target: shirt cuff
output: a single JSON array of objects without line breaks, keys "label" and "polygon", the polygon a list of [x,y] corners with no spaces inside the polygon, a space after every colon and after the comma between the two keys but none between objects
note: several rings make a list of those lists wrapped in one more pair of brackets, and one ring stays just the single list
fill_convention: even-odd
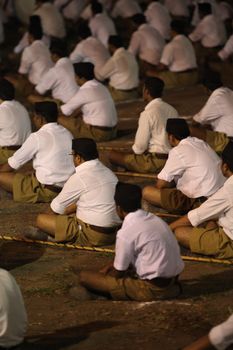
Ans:
[{"label": "shirt cuff", "polygon": [[65,210],[66,209],[59,205],[59,203],[57,201],[57,197],[51,202],[50,206],[53,211],[54,212],[58,214],[62,214],[60,215],[64,214]]},{"label": "shirt cuff", "polygon": [[222,50],[217,53],[217,54],[220,58],[220,59],[224,61],[226,58],[227,60],[228,55],[226,54],[224,50]]},{"label": "shirt cuff", "polygon": [[225,350],[230,344],[225,339],[223,325],[221,324],[211,329],[208,336],[211,343],[217,350]]},{"label": "shirt cuff", "polygon": [[136,154],[140,155],[144,153],[144,149],[143,151],[134,144],[132,147],[133,152]]},{"label": "shirt cuff", "polygon": [[190,211],[189,211],[187,215],[189,220],[193,227],[195,227],[199,225],[200,221],[198,214],[198,208]]},{"label": "shirt cuff", "polygon": [[173,181],[174,178],[170,176],[162,169],[162,170],[157,176],[158,179],[163,180],[169,182]]},{"label": "shirt cuff", "polygon": [[9,158],[8,159],[8,163],[11,168],[16,169],[20,168],[21,164],[17,164],[19,163],[14,159],[14,156],[13,156]]},{"label": "shirt cuff", "polygon": [[35,87],[35,90],[41,95],[42,95],[48,90],[43,89],[38,85]]},{"label": "shirt cuff", "polygon": [[68,108],[66,104],[65,104],[60,107],[62,112],[65,116],[70,116],[72,113]]}]

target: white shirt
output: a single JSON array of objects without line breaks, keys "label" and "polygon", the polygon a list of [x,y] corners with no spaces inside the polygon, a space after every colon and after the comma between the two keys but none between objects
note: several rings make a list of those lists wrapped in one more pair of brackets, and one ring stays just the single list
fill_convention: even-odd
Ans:
[{"label": "white shirt", "polygon": [[[29,17],[31,16],[34,10],[35,4],[35,0],[14,0],[13,3],[14,10],[16,15],[21,22],[28,25],[29,21]],[[9,4],[12,1],[8,1]],[[11,15],[12,17],[12,14]]]},{"label": "white shirt", "polygon": [[223,1],[218,4],[218,8],[220,19],[224,21],[228,19],[232,19],[233,15],[233,7],[227,2]]},{"label": "white shirt", "polygon": [[172,106],[165,102],[160,98],[156,98],[150,102],[146,105],[145,110],[141,113],[139,118],[138,127],[135,138],[134,144],[132,148],[135,154],[142,154],[147,150],[152,153],[160,153],[167,154],[171,148],[171,147],[168,141],[166,130],[166,125],[167,119],[172,118],[177,118],[178,114],[176,110]]},{"label": "white shirt", "polygon": [[10,101],[5,101],[0,104],[0,146],[22,145],[27,138],[31,132],[31,123],[29,115],[27,111],[22,104],[17,101],[14,100]]},{"label": "white shirt", "polygon": [[201,124],[210,124],[214,131],[226,133],[228,136],[233,137],[233,91],[226,87],[220,87],[212,92],[208,100],[200,112],[194,115],[193,119],[197,122]]},{"label": "white shirt", "polygon": [[[60,10],[62,9],[62,13],[64,17],[65,18],[70,20],[77,21],[86,5],[86,0],[76,0],[70,1],[67,5],[66,4],[69,1],[65,0],[55,0],[54,3],[55,6]],[[62,8],[65,4],[67,6],[63,7],[65,8]]]},{"label": "white shirt", "polygon": [[154,28],[148,24],[142,24],[138,29],[138,30],[134,32],[131,38],[128,50],[130,52],[136,56],[139,56],[140,59],[155,65],[159,63],[161,56],[162,51],[165,44],[165,41],[160,33]]},{"label": "white shirt", "polygon": [[168,40],[170,37],[170,26],[171,18],[168,11],[165,6],[158,2],[152,2],[147,8],[147,9],[144,13],[147,19],[148,23],[160,32],[164,39]]},{"label": "white shirt", "polygon": [[225,180],[221,171],[221,160],[213,150],[204,141],[194,137],[188,137],[180,141],[180,143],[169,152],[168,159],[162,171],[158,174],[158,178],[170,182],[174,180],[176,183],[176,188],[190,198],[208,197],[215,193],[223,184]]},{"label": "white shirt", "polygon": [[72,134],[62,126],[55,123],[49,123],[42,126],[38,131],[31,134],[24,143],[20,149],[15,152],[13,156],[8,159],[9,165],[14,169],[18,169],[29,160],[33,159],[33,167],[35,171],[36,177],[41,184],[55,185],[61,188],[75,170],[72,159],[69,155],[72,147]]},{"label": "white shirt", "polygon": [[139,83],[139,71],[138,64],[133,54],[132,54],[123,48],[118,48],[114,53],[112,57],[108,60],[102,68],[98,69],[98,72],[96,72],[97,77],[99,80],[103,80],[109,78],[109,84],[116,89],[123,90],[129,90],[137,87]]},{"label": "white shirt", "polygon": [[[17,45],[14,48],[14,53],[18,54],[22,52],[22,51],[31,44],[29,44],[28,35],[30,33],[26,32],[24,34]],[[42,39],[41,39],[48,48],[50,45],[50,38],[48,36],[44,35],[43,35]]]},{"label": "white shirt", "polygon": [[43,76],[53,65],[48,47],[40,40],[36,40],[29,46],[25,48],[22,55],[19,69],[19,73],[24,74],[28,74],[28,78],[30,82],[34,85],[38,84],[41,80]]},{"label": "white shirt", "polygon": [[180,72],[195,68],[197,67],[195,52],[192,44],[186,36],[182,35],[176,35],[171,42],[166,45],[163,50],[162,55],[160,62],[167,66],[168,66],[169,70],[173,72]]},{"label": "white shirt", "polygon": [[6,270],[0,269],[0,346],[6,348],[15,346],[19,344],[23,341],[26,332],[27,326],[27,317],[23,299],[20,289],[18,285],[12,275]]},{"label": "white shirt", "polygon": [[75,79],[75,75],[73,65],[69,58],[64,57],[59,59],[56,63],[54,67],[50,68],[48,72],[43,76],[39,84],[35,88],[38,93],[42,95],[48,90],[52,90],[52,97],[61,101],[64,103],[68,102],[77,92],[79,88],[77,84]]},{"label": "white shirt", "polygon": [[69,56],[72,62],[75,63],[81,62],[83,61],[88,62],[86,61],[93,63],[95,67],[95,70],[98,70],[98,68],[102,67],[110,57],[110,55],[106,47],[96,38],[92,37],[88,37],[88,38],[83,40],[77,44],[75,48]]},{"label": "white shirt", "polygon": [[164,4],[170,13],[174,16],[182,16],[187,17],[189,16],[189,12],[186,0],[165,0]]},{"label": "white shirt", "polygon": [[43,4],[34,12],[34,15],[36,15],[40,16],[42,24],[43,31],[46,35],[62,39],[66,36],[66,33],[64,20],[58,9],[51,3],[47,2]]},{"label": "white shirt", "polygon": [[142,12],[142,11],[138,3],[134,0],[118,0],[115,4],[115,5],[111,13],[111,16],[114,18],[119,17],[128,18],[134,16],[134,15]]},{"label": "white shirt", "polygon": [[211,329],[208,336],[212,345],[218,350],[224,350],[228,348],[232,343],[233,345],[233,315],[231,315],[226,321]]},{"label": "white shirt", "polygon": [[99,13],[101,14],[97,14],[92,18],[90,19],[89,24],[90,29],[93,36],[97,38],[102,42],[105,47],[108,47],[108,39],[110,35],[116,35],[116,29],[114,23],[110,17],[105,13]]},{"label": "white shirt", "polygon": [[223,228],[224,232],[233,240],[233,176],[230,176],[225,182],[223,186],[198,208],[193,210],[188,213],[188,217],[190,221],[193,226],[197,226],[203,222],[213,219],[218,219],[218,225]]},{"label": "white shirt", "polygon": [[73,98],[65,104],[61,106],[62,113],[67,116],[71,115],[76,109],[81,108],[83,115],[83,121],[87,124],[99,126],[114,127],[117,123],[117,115],[114,102],[108,90],[104,85],[100,83],[95,80],[90,80],[81,86],[79,90]]},{"label": "white shirt", "polygon": [[64,214],[65,208],[73,203],[77,203],[76,217],[84,222],[93,225],[105,227],[113,227],[120,223],[120,220],[116,212],[115,202],[114,201],[115,187],[118,181],[117,178],[112,171],[102,164],[97,158],[93,160],[87,161],[76,167],[76,172],[68,180],[60,193],[51,203],[51,207],[54,212],[60,214]]},{"label": "white shirt", "polygon": [[220,60],[225,60],[231,56],[232,54],[233,56],[233,34],[232,34],[227,41],[225,45],[222,50],[221,49],[218,53],[218,56],[222,59]]},{"label": "white shirt", "polygon": [[213,15],[207,15],[199,22],[197,26],[189,36],[190,39],[195,42],[197,41],[201,41],[201,44],[205,47],[210,48],[219,46],[224,44],[226,40],[226,31],[223,22]]},{"label": "white shirt", "polygon": [[163,277],[165,278],[174,277],[182,272],[184,264],[180,256],[180,250],[176,240],[168,225],[162,220],[154,215],[143,210],[140,209],[135,212],[128,213],[125,218],[122,227],[117,234],[114,264],[114,268],[119,271],[126,271],[131,263],[135,267],[138,278],[150,280],[157,277]]}]

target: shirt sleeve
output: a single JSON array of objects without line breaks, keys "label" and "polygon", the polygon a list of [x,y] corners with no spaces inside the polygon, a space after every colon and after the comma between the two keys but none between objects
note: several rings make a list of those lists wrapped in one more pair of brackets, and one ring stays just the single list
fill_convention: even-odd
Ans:
[{"label": "shirt sleeve", "polygon": [[218,218],[226,211],[230,209],[231,207],[231,202],[229,198],[228,199],[228,194],[224,187],[224,186],[221,188],[199,207],[196,209],[189,211],[188,216],[188,218],[192,225],[193,226],[195,227],[204,222],[211,219]]},{"label": "shirt sleeve", "polygon": [[194,115],[193,119],[197,122],[201,124],[203,124],[206,122],[217,119],[219,116],[220,115],[218,105],[217,100],[212,97],[210,97],[202,109],[195,115]]},{"label": "shirt sleeve", "polygon": [[226,321],[215,327],[210,330],[209,334],[209,338],[212,345],[218,350],[223,350],[228,349],[229,345],[233,344],[233,315],[231,315]]},{"label": "shirt sleeve", "polygon": [[30,57],[30,53],[28,52],[28,48],[25,48],[22,55],[21,60],[20,66],[18,72],[21,74],[28,74],[30,70],[32,63]]},{"label": "shirt sleeve", "polygon": [[39,150],[39,142],[35,132],[29,135],[29,136],[20,148],[13,155],[13,156],[8,159],[8,163],[13,169],[17,169],[19,168],[27,162],[31,160]]},{"label": "shirt sleeve", "polygon": [[169,153],[169,155],[164,167],[160,173],[158,174],[158,178],[165,181],[169,182],[173,181],[176,176],[177,176],[181,177],[185,170],[185,165],[184,165],[182,160],[179,156],[174,147]]},{"label": "shirt sleeve", "polygon": [[71,53],[69,57],[72,62],[73,63],[77,63],[83,61],[84,57],[82,47],[83,49],[83,44],[81,43],[79,43]]},{"label": "shirt sleeve", "polygon": [[141,113],[139,120],[139,123],[135,138],[134,144],[132,147],[133,150],[135,154],[142,154],[148,149],[149,141],[151,137],[151,127],[150,127],[148,115],[145,114],[147,113]]},{"label": "shirt sleeve", "polygon": [[168,44],[164,47],[160,61],[160,63],[161,63],[169,67],[172,64],[173,60],[173,53],[172,46],[169,44]]},{"label": "shirt sleeve", "polygon": [[189,36],[190,40],[194,42],[200,41],[203,37],[204,33],[202,23],[199,23],[193,31]]},{"label": "shirt sleeve", "polygon": [[46,93],[46,91],[48,91],[52,89],[54,84],[54,71],[52,67],[48,72],[44,74],[40,82],[35,88],[38,93],[42,95]]},{"label": "shirt sleeve", "polygon": [[64,115],[69,116],[77,109],[82,106],[85,102],[85,91],[84,91],[81,89],[79,89],[77,93],[65,104],[61,106],[61,110]]},{"label": "shirt sleeve", "polygon": [[223,49],[218,52],[218,56],[223,60],[225,60],[230,56],[233,54],[233,36],[232,34],[226,43]]},{"label": "shirt sleeve", "polygon": [[114,264],[114,268],[119,271],[126,271],[129,267],[130,264],[133,260],[133,248],[130,243],[121,238],[117,238],[116,243],[115,253]]},{"label": "shirt sleeve", "polygon": [[109,78],[114,72],[115,74],[115,65],[113,57],[111,57],[104,65],[103,67],[98,69],[98,74],[97,78],[100,80],[103,80]]},{"label": "shirt sleeve", "polygon": [[83,189],[83,186],[81,178],[79,178],[77,183],[77,178],[76,174],[74,174],[68,179],[59,195],[51,202],[51,208],[55,213],[60,214],[64,214],[65,210],[69,205],[77,202]]},{"label": "shirt sleeve", "polygon": [[140,33],[137,32],[133,33],[128,49],[129,52],[136,56],[138,55],[140,47],[140,41],[139,34]]}]

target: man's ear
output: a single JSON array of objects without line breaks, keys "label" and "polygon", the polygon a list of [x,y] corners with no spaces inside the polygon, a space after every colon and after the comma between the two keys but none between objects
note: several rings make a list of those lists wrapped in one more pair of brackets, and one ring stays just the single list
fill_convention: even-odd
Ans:
[{"label": "man's ear", "polygon": [[226,162],[225,164],[222,160],[221,168],[223,175],[226,176],[229,172],[230,169],[229,168]]}]

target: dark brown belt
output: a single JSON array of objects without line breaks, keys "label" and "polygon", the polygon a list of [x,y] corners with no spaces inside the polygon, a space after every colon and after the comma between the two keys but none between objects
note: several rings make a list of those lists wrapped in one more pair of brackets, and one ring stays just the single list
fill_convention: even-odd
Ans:
[{"label": "dark brown belt", "polygon": [[91,229],[100,233],[106,234],[110,234],[114,233],[118,230],[119,226],[111,227],[102,227],[89,224],[87,224]]},{"label": "dark brown belt", "polygon": [[104,131],[111,131],[115,129],[116,127],[116,125],[113,127],[97,126],[95,125],[89,125],[93,128],[98,129]]},{"label": "dark brown belt", "polygon": [[20,145],[12,145],[10,146],[1,146],[2,149],[13,150],[17,150],[22,146]]},{"label": "dark brown belt", "polygon": [[157,277],[153,279],[149,280],[146,281],[160,288],[165,288],[169,286],[173,281],[175,282],[178,278],[178,276],[174,277],[168,278]]},{"label": "dark brown belt", "polygon": [[60,193],[62,189],[62,188],[52,185],[44,185],[44,188],[48,189],[53,192],[58,193]]},{"label": "dark brown belt", "polygon": [[114,88],[115,90],[123,92],[133,92],[138,90],[138,87],[136,87],[134,88],[125,90],[119,89]]},{"label": "dark brown belt", "polygon": [[156,155],[155,156],[159,159],[168,159],[168,154],[158,153],[154,153],[156,152],[150,154]]},{"label": "dark brown belt", "polygon": [[188,69],[184,71],[174,72],[175,73],[179,73],[177,74],[181,73],[179,74],[186,73],[193,72],[197,71],[197,68],[192,68],[194,69]]}]

